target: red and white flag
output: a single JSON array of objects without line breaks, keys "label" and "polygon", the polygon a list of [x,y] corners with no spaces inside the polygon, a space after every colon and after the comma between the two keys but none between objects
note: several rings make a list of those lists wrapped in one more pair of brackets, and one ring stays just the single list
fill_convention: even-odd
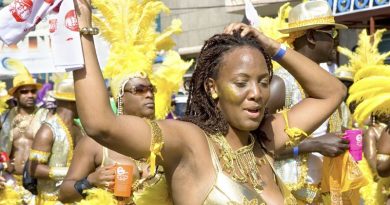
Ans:
[{"label": "red and white flag", "polygon": [[48,16],[49,28],[50,35],[52,42],[52,50],[54,62],[56,69],[63,70],[67,72],[79,69],[84,67],[84,60],[82,51],[81,42],[78,23],[74,7],[74,4],[72,0],[64,0],[61,5],[59,9],[58,13],[52,12],[52,14]]},{"label": "red and white flag", "polygon": [[14,0],[13,2],[4,8],[0,12],[0,38],[4,43],[8,45],[16,43],[23,39],[27,33],[33,29],[46,15],[50,11],[58,5],[63,0]]},{"label": "red and white flag", "polygon": [[59,72],[63,72],[83,68],[84,62],[81,45],[79,30],[74,8],[74,4],[72,0],[15,0],[0,11],[0,40],[8,45],[17,43],[25,37],[44,17],[50,13],[48,20],[50,25],[49,30],[50,33],[54,66]]}]

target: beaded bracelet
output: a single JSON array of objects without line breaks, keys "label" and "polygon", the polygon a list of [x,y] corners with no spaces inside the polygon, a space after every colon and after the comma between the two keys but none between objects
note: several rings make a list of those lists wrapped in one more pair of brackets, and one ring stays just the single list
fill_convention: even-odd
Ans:
[{"label": "beaded bracelet", "polygon": [[83,35],[95,35],[99,34],[99,29],[96,27],[84,27],[80,29],[80,34]]},{"label": "beaded bracelet", "polygon": [[272,58],[274,61],[277,61],[283,58],[286,53],[287,47],[283,44],[282,43],[278,51]]}]

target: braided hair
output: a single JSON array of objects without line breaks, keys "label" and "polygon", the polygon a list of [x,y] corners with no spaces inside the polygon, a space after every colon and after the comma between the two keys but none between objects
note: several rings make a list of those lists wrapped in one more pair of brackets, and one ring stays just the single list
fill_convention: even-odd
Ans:
[{"label": "braided hair", "polygon": [[[241,37],[239,32],[233,32],[233,35],[227,34],[217,34],[206,41],[199,54],[194,72],[191,79],[189,87],[189,96],[185,115],[182,120],[194,123],[207,133],[210,134],[222,133],[223,135],[227,134],[229,128],[228,123],[217,106],[217,104],[211,96],[210,91],[205,87],[205,83],[208,78],[216,79],[220,68],[223,62],[223,57],[228,53],[232,51],[236,48],[247,46],[257,49],[264,55],[270,77],[273,75],[272,68],[271,58],[264,50],[255,38],[247,36]],[[257,129],[254,134],[259,137]]]}]

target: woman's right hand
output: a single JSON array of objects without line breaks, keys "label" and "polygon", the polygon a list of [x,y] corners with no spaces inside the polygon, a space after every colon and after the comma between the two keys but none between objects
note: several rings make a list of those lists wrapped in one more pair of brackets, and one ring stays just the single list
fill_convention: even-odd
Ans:
[{"label": "woman's right hand", "polygon": [[112,188],[114,184],[115,172],[114,165],[110,165],[108,166],[100,167],[95,170],[96,171],[88,175],[87,179],[94,187],[103,188],[107,188],[111,189]]},{"label": "woman's right hand", "polygon": [[74,3],[77,17],[78,21],[79,28],[90,27],[92,27],[92,11],[91,0],[74,0]]}]

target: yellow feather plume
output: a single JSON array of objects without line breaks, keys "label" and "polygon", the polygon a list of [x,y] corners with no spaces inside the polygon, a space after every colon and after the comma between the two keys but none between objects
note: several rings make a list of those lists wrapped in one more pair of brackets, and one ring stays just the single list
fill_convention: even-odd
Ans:
[{"label": "yellow feather plume", "polygon": [[182,23],[181,20],[177,19],[174,19],[172,22],[171,26],[170,26],[163,31],[163,33],[156,38],[156,42],[157,50],[167,50],[171,49],[175,46],[175,42],[172,40],[171,36],[174,34],[180,34],[182,31],[181,27]]},{"label": "yellow feather plume", "polygon": [[22,204],[22,195],[14,190],[13,187],[6,185],[5,189],[4,190],[0,190],[0,205],[18,205]]},{"label": "yellow feather plume", "polygon": [[[94,0],[93,5],[101,12],[93,16],[94,23],[100,28],[102,36],[111,44],[111,47],[108,61],[104,70],[104,77],[111,79],[111,90],[115,100],[118,98],[120,88],[124,82],[136,74],[141,72],[147,74],[152,83],[157,87],[157,92],[155,96],[155,102],[156,110],[155,114],[157,119],[163,119],[168,114],[170,109],[171,95],[178,90],[185,72],[193,62],[184,62],[176,52],[170,51],[175,45],[171,35],[182,33],[181,27],[182,23],[179,19],[172,20],[171,25],[161,33],[156,32],[155,27],[155,21],[158,14],[162,12],[169,13],[169,8],[165,6],[163,2],[154,0],[118,0],[114,1],[104,0]],[[158,52],[168,51],[161,68],[153,72],[153,64]]]},{"label": "yellow feather plume", "polygon": [[171,50],[166,54],[165,59],[160,68],[156,70],[151,80],[154,85],[158,88],[157,92],[155,96],[155,102],[156,106],[155,111],[155,115],[157,119],[164,119],[170,111],[171,107],[171,98],[172,94],[178,91],[180,86],[183,82],[183,77],[186,72],[193,62],[192,60],[188,62],[182,60],[177,52]]},{"label": "yellow feather plume", "polygon": [[378,45],[382,38],[383,33],[387,30],[383,29],[381,30],[377,30],[373,36],[368,35],[366,30],[363,30],[359,35],[359,39],[357,44],[357,48],[355,52],[353,52],[347,48],[341,47],[340,46],[336,49],[342,54],[343,54],[349,58],[349,63],[345,66],[341,67],[335,71],[336,75],[343,71],[350,71],[354,75],[358,71],[363,68],[369,65],[373,66],[374,65],[383,65],[386,58],[390,56],[390,52],[387,52],[381,55],[378,49]]},{"label": "yellow feather plume", "polygon": [[0,82],[0,114],[1,114],[6,110],[8,109],[8,106],[6,102],[6,101],[11,98],[10,97],[7,92],[6,89],[6,83],[4,82]]},{"label": "yellow feather plume", "polygon": [[288,2],[284,4],[279,8],[278,14],[279,15],[274,18],[265,16],[266,17],[263,17],[259,16],[260,20],[260,24],[258,29],[264,33],[267,36],[277,40],[280,40],[285,37],[288,37],[288,34],[284,34],[280,32],[279,31],[279,30],[288,26],[287,20],[291,7],[289,2]]},{"label": "yellow feather plume", "polygon": [[378,76],[390,76],[390,66],[386,65],[369,65],[358,71],[356,73],[354,77],[355,81],[357,81],[365,77]]},{"label": "yellow feather plume", "polygon": [[355,118],[358,123],[362,125],[364,120],[365,120],[369,117],[371,113],[378,114],[385,114],[389,115],[390,113],[390,93],[384,93],[386,94],[375,95],[377,96],[367,99],[366,99],[360,103],[359,104],[356,108],[354,115]]},{"label": "yellow feather plume", "polygon": [[365,119],[367,119],[370,114],[373,113],[380,114],[378,113],[386,114],[390,114],[390,76],[387,72],[390,70],[390,66],[386,67],[382,67],[382,72],[386,75],[379,76],[380,72],[378,67],[378,69],[375,76],[369,76],[362,79],[354,83],[351,87],[349,91],[350,95],[347,100],[347,105],[354,101],[359,103],[354,113],[354,116],[358,123],[362,124]]},{"label": "yellow feather plume", "polygon": [[102,205],[100,204],[109,205],[117,205],[118,203],[118,201],[117,201],[112,193],[102,189],[94,188],[93,189],[87,190],[86,191],[87,193],[87,197],[76,204],[79,205]]},{"label": "yellow feather plume", "polygon": [[357,102],[358,104],[353,115],[356,121],[361,125],[372,113],[377,114],[390,114],[390,66],[383,64],[386,58],[390,57],[390,52],[388,52],[381,54],[378,49],[378,45],[380,42],[385,31],[384,29],[380,30],[377,30],[374,35],[368,36],[366,30],[363,30],[359,35],[358,46],[355,52],[353,52],[346,48],[338,47],[339,52],[347,56],[350,60],[348,64],[340,67],[336,72],[336,74],[347,71],[351,73],[354,77],[354,84],[350,87],[349,94],[350,94],[347,100],[347,104],[353,102]]},{"label": "yellow feather plume", "polygon": [[19,60],[12,58],[8,58],[6,62],[6,66],[12,69],[17,72],[17,75],[22,75],[31,76],[31,75],[23,63]]}]

